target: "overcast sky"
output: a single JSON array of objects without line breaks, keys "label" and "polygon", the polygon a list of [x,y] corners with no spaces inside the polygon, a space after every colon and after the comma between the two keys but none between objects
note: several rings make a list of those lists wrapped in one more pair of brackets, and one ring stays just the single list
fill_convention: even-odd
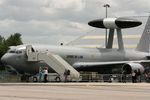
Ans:
[{"label": "overcast sky", "polygon": [[28,43],[49,44],[58,44],[62,42],[66,43],[80,36],[93,29],[93,28],[87,25],[88,21],[99,18],[103,18],[105,15],[105,8],[102,6],[106,3],[110,4],[111,6],[108,11],[110,17],[129,16],[146,15],[146,12],[150,12],[150,1],[148,0],[0,0],[0,34],[3,36],[7,37],[11,34],[18,32],[22,34],[22,38],[24,43]]}]

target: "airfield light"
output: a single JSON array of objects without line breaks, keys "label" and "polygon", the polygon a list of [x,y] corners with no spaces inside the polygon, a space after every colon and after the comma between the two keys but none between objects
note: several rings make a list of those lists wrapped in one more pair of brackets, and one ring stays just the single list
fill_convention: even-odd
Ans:
[{"label": "airfield light", "polygon": [[[106,19],[107,17],[107,8],[110,8],[110,5],[108,4],[104,4],[106,5],[102,6],[106,8]],[[105,45],[107,49],[107,30],[106,28],[106,32],[105,41]]]},{"label": "airfield light", "polygon": [[106,19],[107,17],[107,8],[110,8],[110,5],[108,4],[104,4],[106,5],[102,6],[106,8]]}]

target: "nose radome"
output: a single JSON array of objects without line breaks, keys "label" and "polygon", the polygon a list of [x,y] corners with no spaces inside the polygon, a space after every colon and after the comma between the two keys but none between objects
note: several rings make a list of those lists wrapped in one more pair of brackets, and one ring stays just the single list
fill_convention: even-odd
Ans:
[{"label": "nose radome", "polygon": [[5,60],[3,56],[2,55],[1,62],[4,63],[4,59]]},{"label": "nose radome", "polygon": [[8,57],[6,55],[6,54],[2,56],[1,61],[2,63],[6,63]]}]

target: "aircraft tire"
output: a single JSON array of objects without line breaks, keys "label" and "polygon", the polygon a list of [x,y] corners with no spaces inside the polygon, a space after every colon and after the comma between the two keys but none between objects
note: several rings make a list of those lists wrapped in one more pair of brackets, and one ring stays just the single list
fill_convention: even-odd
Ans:
[{"label": "aircraft tire", "polygon": [[61,80],[59,76],[58,75],[55,79],[56,82],[61,82]]},{"label": "aircraft tire", "polygon": [[21,82],[29,82],[29,76],[24,74],[21,76]]},{"label": "aircraft tire", "polygon": [[37,77],[33,77],[33,82],[38,82],[38,78]]}]

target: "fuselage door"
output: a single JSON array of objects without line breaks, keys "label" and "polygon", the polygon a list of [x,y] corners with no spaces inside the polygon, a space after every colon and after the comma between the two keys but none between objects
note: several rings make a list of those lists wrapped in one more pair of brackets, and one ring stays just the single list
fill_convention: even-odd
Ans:
[{"label": "fuselage door", "polygon": [[27,45],[26,48],[26,53],[28,57],[29,53],[34,52],[34,48],[33,50],[32,45]]}]

